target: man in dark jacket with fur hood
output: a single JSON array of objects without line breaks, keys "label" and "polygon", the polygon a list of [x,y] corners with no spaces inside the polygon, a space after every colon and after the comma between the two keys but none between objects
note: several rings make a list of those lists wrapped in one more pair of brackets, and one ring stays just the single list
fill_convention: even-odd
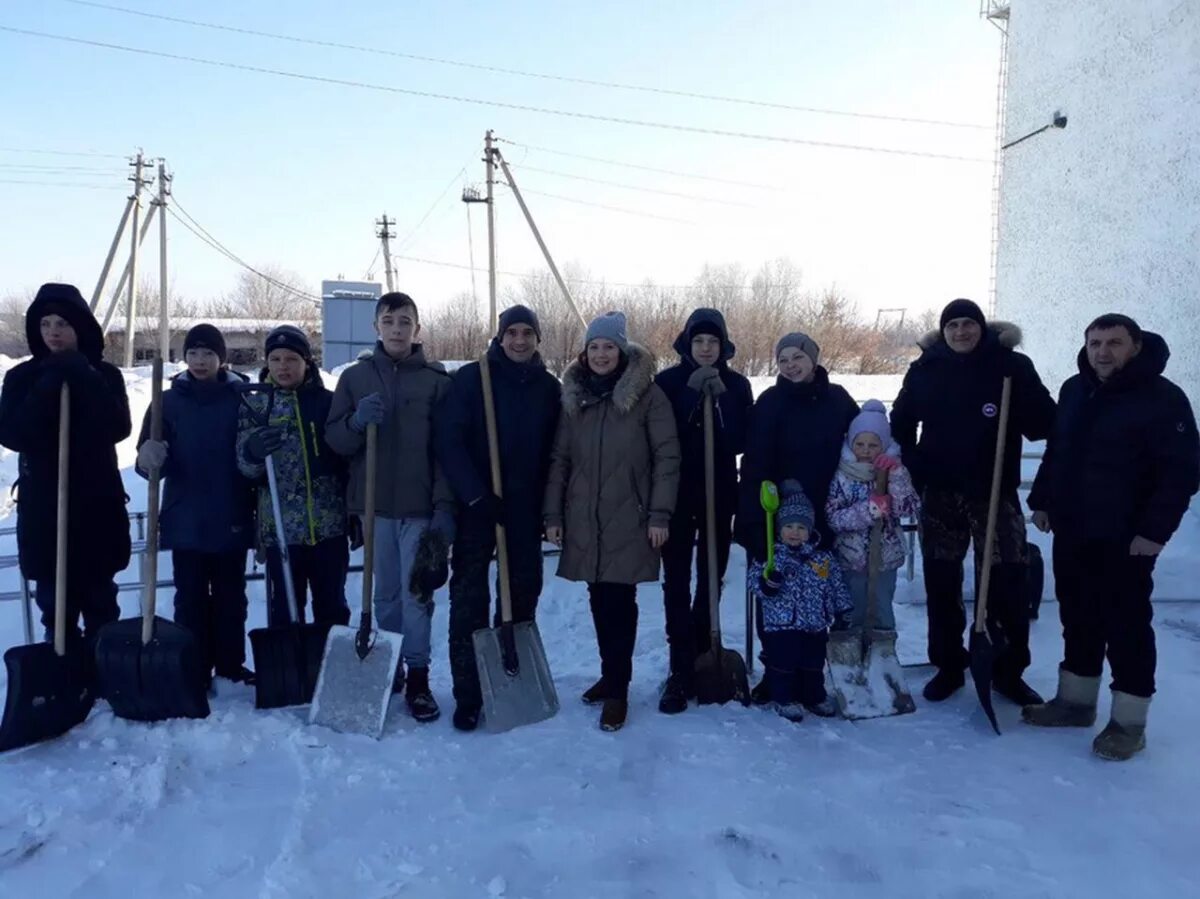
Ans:
[{"label": "man in dark jacket with fur hood", "polygon": [[496,525],[505,526],[514,621],[533,621],[543,584],[542,503],[554,437],[561,408],[561,386],[546,369],[538,349],[541,338],[540,323],[534,311],[519,304],[501,312],[497,334],[487,351],[500,457],[502,497],[493,492],[480,363],[474,362],[459,368],[435,416],[435,453],[462,509],[453,548],[450,599],[449,651],[456,703],[453,724],[458,730],[473,731],[479,722],[482,698],[472,639],[473,631],[488,627],[491,598],[488,575],[496,544]]},{"label": "man in dark jacket with fur hood", "polygon": [[126,499],[114,447],[131,433],[130,413],[122,373],[102,358],[104,342],[101,330],[76,286],[54,283],[42,285],[26,314],[26,334],[32,357],[6,373],[0,397],[0,444],[20,453],[17,528],[19,559],[23,576],[37,582],[37,600],[48,637],[53,633],[54,617],[60,390],[65,382],[70,388],[70,432],[68,485],[67,580],[67,641],[81,639],[77,623],[81,614],[90,641],[101,626],[120,617],[114,575],[128,565],[131,549]]},{"label": "man in dark jacket with fur hood", "polygon": [[1012,378],[1011,404],[1003,463],[988,611],[988,628],[1003,636],[1005,647],[996,662],[994,687],[998,693],[1023,706],[1038,703],[1042,698],[1021,679],[1029,663],[1029,611],[1022,592],[1027,549],[1024,518],[1017,492],[1020,482],[1021,438],[1040,440],[1049,435],[1056,407],[1029,358],[1015,351],[1021,331],[1014,325],[999,322],[989,325],[975,302],[960,298],[947,305],[940,316],[940,331],[922,339],[923,354],[911,365],[892,411],[892,429],[922,500],[922,547],[929,622],[929,659],[939,670],[924,689],[925,699],[942,702],[964,685],[969,657],[962,642],[967,619],[962,597],[963,559],[972,540],[980,556],[985,537],[1003,381]]},{"label": "man in dark jacket with fur hood", "polygon": [[1102,758],[1123,761],[1142,749],[1149,705],[1155,688],[1156,655],[1151,606],[1152,576],[1157,557],[1177,528],[1200,484],[1200,446],[1194,414],[1184,393],[1162,375],[1170,353],[1161,336],[1143,330],[1127,315],[1103,315],[1088,326],[1078,360],[1079,373],[1061,387],[1057,418],[1029,500],[1038,529],[1055,532],[1053,562],[1065,647],[1057,694],[1049,703],[1024,709],[1024,718],[1034,725],[1090,727],[1095,721],[1105,655],[1112,670],[1111,720],[1092,745]]},{"label": "man in dark jacket with fur hood", "polygon": [[[681,361],[658,374],[655,381],[672,403],[681,450],[681,487],[670,526],[671,539],[663,546],[663,587],[667,636],[670,647],[670,673],[660,699],[659,711],[670,714],[684,711],[694,691],[692,680],[696,656],[710,647],[708,555],[706,513],[703,407],[705,396],[712,397],[714,405],[716,542],[718,578],[723,579],[727,567],[732,539],[732,521],[738,502],[737,457],[744,451],[753,396],[749,380],[727,367],[735,352],[722,314],[715,309],[701,308],[693,312],[673,345]],[[694,554],[696,558],[696,590],[694,604],[691,590]]]}]

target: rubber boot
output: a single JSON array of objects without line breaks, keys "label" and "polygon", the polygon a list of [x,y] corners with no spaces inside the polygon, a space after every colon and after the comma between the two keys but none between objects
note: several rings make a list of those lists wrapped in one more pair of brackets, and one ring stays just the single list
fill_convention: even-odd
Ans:
[{"label": "rubber boot", "polygon": [[1114,690],[1112,694],[1112,705],[1110,721],[1093,742],[1093,752],[1099,757],[1107,760],[1122,761],[1127,760],[1145,747],[1145,729],[1151,697],[1140,697]]},{"label": "rubber boot", "polygon": [[1095,724],[1101,677],[1082,677],[1060,667],[1057,695],[1047,703],[1026,706],[1022,710],[1022,717],[1025,722],[1039,727],[1090,727]]}]

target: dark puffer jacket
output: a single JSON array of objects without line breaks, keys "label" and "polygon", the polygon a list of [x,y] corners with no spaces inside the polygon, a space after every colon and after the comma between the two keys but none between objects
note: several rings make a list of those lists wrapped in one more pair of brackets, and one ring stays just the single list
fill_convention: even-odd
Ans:
[{"label": "dark puffer jacket", "polygon": [[[512,362],[494,339],[487,352],[496,414],[504,506],[511,522],[539,529],[550,455],[561,407],[561,385],[546,369],[539,355],[525,365]],[[451,386],[435,414],[435,454],[461,505],[467,506],[492,492],[489,455],[484,413],[481,371],[478,361],[461,367],[453,376]]]},{"label": "dark puffer jacket", "polygon": [[[130,559],[131,544],[125,494],[114,447],[131,433],[131,420],[123,376],[118,369],[102,360],[104,342],[101,330],[78,290],[71,285],[45,284],[26,313],[26,334],[32,358],[7,372],[0,395],[0,444],[19,453],[17,536],[21,571],[31,581],[52,578],[55,570],[58,472],[59,392],[65,380],[71,388],[70,414],[68,536],[68,570],[85,570],[104,577],[125,569]],[[78,352],[51,353],[40,335],[40,322],[50,302],[72,326],[78,338]]]},{"label": "dark puffer jacket", "polygon": [[1021,435],[1030,440],[1046,439],[1054,422],[1055,404],[1028,357],[1015,351],[1021,340],[1020,328],[1005,322],[990,323],[974,352],[959,354],[947,345],[940,331],[931,332],[921,341],[922,355],[911,364],[891,414],[893,437],[902,449],[904,461],[919,492],[928,487],[954,490],[974,500],[985,500],[990,496],[1003,378],[1012,376],[1012,395],[1001,482],[1002,495],[1014,492],[1020,484]]},{"label": "dark puffer jacket", "polygon": [[837,469],[847,428],[859,411],[859,406],[841,386],[831,383],[827,371],[818,365],[810,382],[794,383],[780,376],[776,384],[760,396],[752,412],[750,433],[742,463],[742,482],[735,537],[755,559],[765,558],[765,517],[760,505],[761,482],[769,479],[777,484],[787,479],[799,480],[816,513],[817,548],[832,549],[834,535],[825,520],[825,508],[830,486]]},{"label": "dark puffer jacket", "polygon": [[1031,509],[1048,512],[1056,536],[1076,540],[1107,540],[1125,544],[1137,535],[1163,545],[1172,537],[1200,484],[1200,445],[1195,418],[1185,393],[1162,375],[1169,357],[1168,346],[1160,335],[1144,332],[1142,351],[1108,382],[1099,381],[1081,349],[1078,362],[1079,373],[1066,381],[1060,391],[1058,413],[1029,501]]},{"label": "dark puffer jacket", "polygon": [[736,351],[729,339],[724,320],[716,310],[700,309],[694,312],[673,345],[681,361],[658,374],[655,381],[670,400],[675,416],[681,451],[681,488],[676,509],[676,516],[687,513],[702,514],[704,508],[705,458],[702,396],[688,385],[688,380],[698,367],[691,354],[691,335],[698,325],[707,324],[718,328],[722,344],[722,357],[715,366],[727,390],[714,403],[716,499],[718,508],[730,516],[736,511],[738,475],[736,458],[745,451],[751,410],[754,400],[750,382],[743,376],[729,369],[727,364]]},{"label": "dark puffer jacket", "polygon": [[[247,378],[223,369],[213,382],[194,381],[186,371],[174,377],[162,400],[163,438],[170,448],[162,472],[164,483],[160,527],[162,549],[217,553],[249,548],[253,542],[253,491],[239,470],[235,452],[239,407],[247,386]],[[150,436],[150,414],[147,410],[138,441],[139,448]]]}]

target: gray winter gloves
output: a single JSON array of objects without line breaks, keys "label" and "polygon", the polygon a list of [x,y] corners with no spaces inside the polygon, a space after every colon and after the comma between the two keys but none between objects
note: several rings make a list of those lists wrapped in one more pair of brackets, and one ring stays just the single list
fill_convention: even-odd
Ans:
[{"label": "gray winter gloves", "polygon": [[282,428],[271,426],[264,426],[253,431],[246,443],[245,454],[250,461],[260,463],[283,445],[284,433]]},{"label": "gray winter gloves", "polygon": [[168,444],[164,441],[146,440],[138,450],[136,461],[136,468],[146,472],[154,472],[162,468],[168,455]]},{"label": "gray winter gloves", "polygon": [[381,425],[386,417],[386,407],[384,398],[378,391],[361,398],[350,420],[350,426],[356,431],[362,433],[370,424]]},{"label": "gray winter gloves", "polygon": [[715,398],[726,392],[726,388],[717,369],[711,366],[700,366],[692,373],[687,382],[688,387],[702,394]]}]

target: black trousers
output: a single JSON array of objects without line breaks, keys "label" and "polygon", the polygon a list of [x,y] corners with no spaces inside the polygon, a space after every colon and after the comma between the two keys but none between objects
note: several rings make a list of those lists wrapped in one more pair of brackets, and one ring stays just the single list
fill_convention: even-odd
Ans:
[{"label": "black trousers", "polygon": [[[94,642],[101,626],[119,619],[120,611],[117,601],[118,590],[111,573],[99,574],[84,570],[69,570],[67,578],[66,614],[66,635],[68,643],[79,642],[84,636],[79,627],[81,617],[89,641]],[[53,642],[55,622],[55,602],[56,582],[52,576],[36,582],[35,600],[40,612],[47,642]]]},{"label": "black trousers", "polygon": [[[311,591],[314,623],[347,625],[351,616],[344,593],[349,561],[348,539],[343,535],[321,541],[313,546],[301,545],[289,545],[289,557],[300,621],[306,620],[307,596]],[[268,547],[267,552],[267,572],[270,590],[267,620],[276,626],[292,620],[287,605],[280,554],[277,547]]]},{"label": "black trousers", "polygon": [[813,633],[795,630],[764,632],[763,643],[766,668],[765,676],[772,701],[781,704],[800,702],[806,705],[818,704],[826,699],[824,676],[828,635],[824,632]]},{"label": "black trousers", "polygon": [[[670,537],[662,549],[664,606],[671,673],[691,679],[696,657],[710,647],[710,629],[708,551],[705,514],[703,510],[686,510],[672,518],[669,531]],[[716,530],[718,589],[728,566],[732,536],[732,515],[724,515],[718,510]],[[694,602],[692,594],[693,556],[695,556],[696,587]],[[698,538],[698,550],[694,552]]]},{"label": "black trousers", "polygon": [[[467,510],[460,516],[456,539],[453,545],[449,586],[449,653],[455,701],[458,705],[478,709],[482,701],[472,635],[477,630],[488,627],[492,596],[489,580],[489,571],[495,549],[495,527],[490,517]],[[533,621],[543,584],[543,564],[540,520],[506,528],[513,622]],[[497,572],[495,624],[500,622],[498,573]]]},{"label": "black trousers", "polygon": [[1102,676],[1104,659],[1107,655],[1112,675],[1112,689],[1140,697],[1151,697],[1155,691],[1156,645],[1152,621],[1153,572],[1157,556],[1129,556],[1129,546],[1103,541],[1070,541],[1056,536],[1053,547],[1053,563],[1064,641],[1064,669],[1082,677]]},{"label": "black trousers", "polygon": [[[931,664],[940,669],[964,671],[970,662],[963,635],[968,623],[962,592],[963,562],[973,540],[979,566],[986,532],[987,501],[971,500],[954,491],[930,488],[924,492],[921,520],[921,534],[928,621],[928,651]],[[997,681],[1020,678],[1030,663],[1029,640],[1029,605],[1025,595],[1026,551],[1025,524],[1017,495],[1001,496],[997,517],[986,625],[994,642],[1002,646],[994,670]]]},{"label": "black trousers", "polygon": [[600,582],[588,584],[589,598],[601,662],[601,673],[611,697],[626,696],[632,676],[632,662],[636,639],[638,616],[635,585]]},{"label": "black trousers", "polygon": [[172,555],[176,593],[175,600],[174,621],[191,632],[197,641],[206,670],[215,669],[218,676],[236,675],[245,662],[245,627],[248,607],[245,582],[246,549],[220,553],[210,553],[187,550],[173,550]]}]

